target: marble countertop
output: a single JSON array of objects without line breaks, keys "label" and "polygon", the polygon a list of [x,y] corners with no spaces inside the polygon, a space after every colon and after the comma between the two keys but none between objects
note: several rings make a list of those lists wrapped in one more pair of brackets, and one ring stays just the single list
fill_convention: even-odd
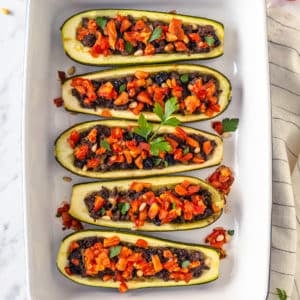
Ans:
[{"label": "marble countertop", "polygon": [[22,114],[21,107],[22,95],[23,73],[24,44],[25,36],[25,22],[26,0],[0,0],[0,7],[6,7],[12,12],[8,15],[0,15],[0,25],[2,29],[0,40],[0,46],[1,52],[0,61],[1,65],[0,74],[0,125],[1,129],[0,134],[0,163],[1,167],[0,176],[0,197],[2,204],[5,202],[5,209],[0,210],[0,280],[1,284],[0,295],[0,299],[7,300],[13,300],[26,299],[25,270],[24,232],[23,215],[22,190],[21,147],[21,128]]}]

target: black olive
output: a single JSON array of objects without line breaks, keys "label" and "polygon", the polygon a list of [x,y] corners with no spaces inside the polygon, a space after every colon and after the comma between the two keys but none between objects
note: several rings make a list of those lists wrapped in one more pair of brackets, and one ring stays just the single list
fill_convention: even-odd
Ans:
[{"label": "black olive", "polygon": [[145,142],[147,141],[141,136],[135,133],[133,133],[133,139],[135,139],[138,143]]},{"label": "black olive", "polygon": [[96,41],[96,36],[93,34],[89,34],[85,36],[84,36],[81,42],[82,42],[83,45],[87,47],[93,47]]},{"label": "black olive", "polygon": [[127,131],[126,131],[123,136],[124,140],[132,140],[133,136],[133,134],[131,132]]},{"label": "black olive", "polygon": [[152,169],[154,165],[154,163],[152,159],[153,158],[146,158],[143,163],[144,170],[145,169]]},{"label": "black olive", "polygon": [[98,90],[102,83],[96,80],[91,80],[91,82],[95,90]]},{"label": "black olive", "polygon": [[154,81],[158,84],[160,85],[168,79],[169,77],[168,73],[164,72],[161,72],[157,74],[154,77]]},{"label": "black olive", "polygon": [[89,20],[88,18],[82,18],[82,25],[84,28],[88,28],[88,24]]},{"label": "black olive", "polygon": [[174,161],[173,155],[168,153],[165,158],[169,166],[170,165],[174,165],[175,163],[175,159]]},{"label": "black olive", "polygon": [[153,220],[153,222],[155,225],[160,226],[161,224],[161,220],[157,217],[156,216]]}]

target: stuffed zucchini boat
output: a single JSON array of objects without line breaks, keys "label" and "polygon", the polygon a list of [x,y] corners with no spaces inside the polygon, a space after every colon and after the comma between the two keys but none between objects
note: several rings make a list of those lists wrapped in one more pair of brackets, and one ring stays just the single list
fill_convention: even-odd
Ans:
[{"label": "stuffed zucchini boat", "polygon": [[167,287],[186,286],[207,283],[217,279],[219,275],[219,252],[214,248],[193,244],[186,244],[136,234],[106,231],[87,230],[74,233],[66,237],[62,242],[57,254],[57,266],[59,271],[66,277],[74,282],[88,286],[110,288],[119,288],[119,292],[126,292],[127,290],[154,287]]},{"label": "stuffed zucchini boat", "polygon": [[152,124],[153,128],[157,133],[156,138],[151,141],[147,140],[137,133],[138,124],[135,122],[116,120],[104,120],[100,121],[94,121],[78,124],[68,129],[59,136],[55,143],[55,155],[57,160],[63,167],[76,174],[87,177],[96,178],[129,178],[168,174],[172,173],[188,171],[217,165],[222,161],[223,153],[223,148],[222,139],[218,136],[188,127],[183,127],[161,126],[157,124]]},{"label": "stuffed zucchini boat", "polygon": [[81,12],[67,19],[61,28],[63,46],[67,55],[74,60],[84,64],[93,65],[111,65],[157,63],[183,60],[204,59],[217,57],[223,55],[224,32],[224,28],[222,24],[214,20],[203,18],[184,15],[149,11],[121,9],[101,9]]},{"label": "stuffed zucchini boat", "polygon": [[221,216],[224,205],[224,198],[219,191],[206,182],[194,177],[180,176],[175,176],[171,177],[157,177],[135,180],[128,180],[104,182],[97,182],[78,184],[73,186],[69,214],[75,218],[83,222],[101,226],[117,228],[122,228],[147,231],[164,231],[185,230],[204,227],[213,223]]},{"label": "stuffed zucchini boat", "polygon": [[125,119],[138,119],[139,114],[143,113],[148,120],[153,121],[159,121],[158,116],[153,112],[155,103],[159,103],[164,108],[166,100],[172,97],[176,97],[179,105],[179,110],[173,115],[182,122],[189,122],[201,120],[206,120],[215,117],[224,111],[231,101],[231,86],[230,82],[224,75],[213,69],[204,66],[194,65],[161,65],[159,66],[143,66],[122,68],[97,72],[76,76],[65,81],[62,87],[62,97],[64,101],[64,107],[68,110],[77,112],[103,116],[107,116]]}]

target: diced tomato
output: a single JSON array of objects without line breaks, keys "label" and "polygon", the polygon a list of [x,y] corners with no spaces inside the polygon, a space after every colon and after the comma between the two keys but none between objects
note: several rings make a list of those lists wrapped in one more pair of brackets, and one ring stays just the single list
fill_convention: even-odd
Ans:
[{"label": "diced tomato", "polygon": [[125,17],[122,21],[120,28],[120,32],[122,33],[124,32],[131,27],[132,23],[126,18]]},{"label": "diced tomato", "polygon": [[75,148],[75,147],[77,144],[80,138],[80,135],[78,131],[77,130],[73,130],[70,135],[67,141],[68,141],[69,145],[73,148]]},{"label": "diced tomato", "polygon": [[75,157],[80,160],[84,160],[86,157],[88,153],[89,149],[88,145],[86,144],[82,144],[84,145],[81,145],[75,148],[74,153]]},{"label": "diced tomato", "polygon": [[63,106],[63,102],[64,103],[62,98],[60,96],[59,98],[55,98],[53,101],[56,106],[56,107],[60,107]]},{"label": "diced tomato", "polygon": [[156,51],[154,46],[150,43],[148,43],[145,48],[144,53],[144,54],[149,56],[155,54]]},{"label": "diced tomato", "polygon": [[138,239],[135,244],[137,247],[146,248],[148,248],[148,242],[146,240],[142,239]]},{"label": "diced tomato", "polygon": [[153,103],[149,95],[146,91],[144,91],[140,92],[137,96],[137,100],[143,103],[147,104],[152,105]]},{"label": "diced tomato", "polygon": [[186,139],[188,136],[186,132],[180,127],[176,127],[175,130],[174,134],[180,138],[184,140],[186,140]]},{"label": "diced tomato", "polygon": [[117,93],[114,88],[114,87],[111,82],[107,82],[103,84],[102,84],[98,90],[97,92],[98,96],[103,98],[111,100],[112,99],[116,99],[117,97]]},{"label": "diced tomato", "polygon": [[169,24],[168,31],[173,35],[179,40],[183,40],[184,38],[184,31],[182,27],[182,21],[178,19],[174,18],[173,18]]},{"label": "diced tomato", "polygon": [[87,167],[88,169],[92,169],[97,168],[100,164],[100,159],[96,157],[95,158],[89,159],[87,162]]},{"label": "diced tomato", "polygon": [[223,126],[222,122],[218,121],[214,121],[213,123],[212,121],[212,128],[220,135],[224,134],[223,133]]}]

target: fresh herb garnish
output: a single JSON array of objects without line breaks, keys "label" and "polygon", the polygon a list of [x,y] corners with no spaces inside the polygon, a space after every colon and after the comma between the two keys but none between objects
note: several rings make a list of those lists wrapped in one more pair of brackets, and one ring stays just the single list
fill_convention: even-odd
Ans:
[{"label": "fresh herb garnish", "polygon": [[125,50],[129,55],[133,50],[133,46],[130,42],[126,42],[125,45]]},{"label": "fresh herb garnish", "polygon": [[142,113],[139,117],[138,122],[139,127],[135,127],[133,131],[147,140],[149,136],[153,129],[153,126],[147,122],[147,121],[144,115]]},{"label": "fresh herb garnish", "polygon": [[234,230],[228,230],[227,233],[231,236],[233,236],[235,232]]},{"label": "fresh herb garnish", "polygon": [[166,101],[164,110],[158,103],[155,103],[154,109],[154,113],[158,116],[161,122],[153,132],[153,125],[147,122],[145,117],[142,113],[138,120],[139,127],[134,128],[134,132],[139,135],[146,139],[150,146],[150,150],[151,154],[157,156],[161,151],[166,152],[171,151],[171,145],[166,141],[164,137],[157,137],[160,129],[163,125],[175,126],[179,125],[180,121],[174,117],[170,117],[174,112],[178,110],[179,106],[176,97],[172,97]]},{"label": "fresh herb garnish", "polygon": [[159,158],[155,158],[154,161],[154,165],[156,166],[160,165],[160,164],[162,161],[163,160]]},{"label": "fresh herb garnish", "polygon": [[126,89],[126,84],[125,83],[123,84],[119,87],[119,93],[121,93],[125,91]]},{"label": "fresh herb garnish", "polygon": [[153,155],[158,156],[160,152],[167,152],[171,150],[172,149],[170,144],[163,138],[165,137],[158,137],[156,138],[150,142],[150,150]]},{"label": "fresh herb garnish", "polygon": [[169,165],[167,160],[164,160],[164,166],[165,168],[169,166],[167,165]]},{"label": "fresh herb garnish", "polygon": [[118,207],[122,215],[125,215],[128,211],[130,208],[130,204],[127,202],[121,202],[123,203],[118,203]]},{"label": "fresh herb garnish", "polygon": [[287,299],[287,295],[286,291],[282,289],[276,288],[277,294],[280,300],[285,300]]},{"label": "fresh herb garnish", "polygon": [[180,76],[180,81],[183,83],[187,83],[189,80],[189,75],[188,74],[184,74]]},{"label": "fresh herb garnish", "polygon": [[232,132],[236,130],[238,126],[239,120],[240,119],[236,118],[228,119],[230,118],[226,118],[222,120],[223,132],[223,133],[226,132]]},{"label": "fresh herb garnish", "polygon": [[151,42],[155,40],[160,38],[162,35],[162,28],[160,27],[156,27],[152,33],[150,37],[149,42]]},{"label": "fresh herb garnish", "polygon": [[215,42],[215,41],[214,37],[210,36],[205,36],[205,41],[209,46],[213,46]]},{"label": "fresh herb garnish", "polygon": [[100,145],[101,147],[107,149],[105,150],[111,151],[110,144],[106,141],[108,140],[101,140]]},{"label": "fresh herb garnish", "polygon": [[183,154],[188,154],[190,151],[189,147],[185,147],[183,151]]},{"label": "fresh herb garnish", "polygon": [[190,265],[190,261],[189,260],[185,260],[186,261],[183,261],[181,266],[183,267],[181,268],[186,268]]},{"label": "fresh herb garnish", "polygon": [[96,17],[96,22],[99,27],[100,27],[103,31],[107,23],[107,19],[103,17]]},{"label": "fresh herb garnish", "polygon": [[121,251],[121,248],[123,247],[119,246],[112,246],[114,247],[110,247],[109,252],[109,257],[112,258],[119,255]]},{"label": "fresh herb garnish", "polygon": [[106,210],[103,206],[100,211],[101,215],[103,216],[105,214]]},{"label": "fresh herb garnish", "polygon": [[173,202],[172,202],[171,206],[172,204],[172,209],[175,209],[176,208],[176,204],[177,203]]}]

